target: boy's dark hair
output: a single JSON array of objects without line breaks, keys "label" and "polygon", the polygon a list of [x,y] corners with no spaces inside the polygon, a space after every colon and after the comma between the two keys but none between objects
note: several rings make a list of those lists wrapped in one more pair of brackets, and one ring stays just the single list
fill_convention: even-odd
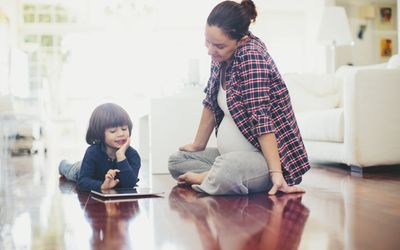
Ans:
[{"label": "boy's dark hair", "polygon": [[240,40],[243,36],[247,35],[249,30],[249,26],[252,20],[254,22],[257,16],[257,13],[255,5],[252,0],[242,0],[240,4],[236,2],[232,1],[225,1],[220,3],[212,10],[207,19],[208,26],[215,26],[219,28],[227,35],[231,38],[236,40]]},{"label": "boy's dark hair", "polygon": [[123,108],[116,104],[112,103],[105,103],[95,108],[90,118],[89,124],[86,135],[86,142],[91,145],[97,144],[104,141],[104,134],[106,129],[114,127],[123,126],[128,126],[129,130],[129,135],[131,135],[132,127],[132,122],[127,112]]}]

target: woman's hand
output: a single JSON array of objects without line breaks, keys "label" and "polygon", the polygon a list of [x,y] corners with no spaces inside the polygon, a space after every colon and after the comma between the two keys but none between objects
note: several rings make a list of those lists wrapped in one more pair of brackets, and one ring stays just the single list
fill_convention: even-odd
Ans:
[{"label": "woman's hand", "polygon": [[182,151],[193,152],[202,151],[206,148],[203,146],[192,143],[191,144],[187,144],[178,148],[180,149],[178,150]]},{"label": "woman's hand", "polygon": [[277,191],[280,191],[286,193],[296,193],[301,192],[299,193],[304,193],[305,191],[304,189],[298,186],[289,186],[286,182],[282,174],[283,173],[271,173],[271,178],[273,185],[271,189],[268,193],[270,195],[275,195]]},{"label": "woman's hand", "polygon": [[126,141],[116,152],[116,157],[118,162],[123,161],[126,157],[125,155],[126,151],[130,145],[130,140],[131,140],[129,136]]},{"label": "woman's hand", "polygon": [[105,179],[102,185],[101,184],[101,189],[104,190],[111,189],[115,187],[119,182],[119,179],[115,179],[117,173],[121,171],[117,169],[111,169],[106,173],[105,178]]}]

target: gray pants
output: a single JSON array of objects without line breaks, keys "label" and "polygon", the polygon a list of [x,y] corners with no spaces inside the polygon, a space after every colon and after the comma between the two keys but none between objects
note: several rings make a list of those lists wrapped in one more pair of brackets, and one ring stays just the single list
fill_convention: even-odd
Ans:
[{"label": "gray pants", "polygon": [[78,161],[74,163],[73,164],[65,160],[62,160],[59,165],[59,171],[60,175],[62,175],[67,179],[71,181],[77,182],[79,173],[81,167],[82,161]]},{"label": "gray pants", "polygon": [[267,162],[261,152],[232,152],[220,155],[216,148],[208,148],[203,151],[195,152],[191,152],[179,151],[170,156],[169,161],[169,170],[172,176],[176,179],[182,174],[189,172],[200,173],[209,171],[207,176],[200,185],[195,184],[191,187],[196,191],[214,195],[239,194],[245,195],[249,193],[260,192],[266,192],[272,187],[272,183],[269,177]]}]

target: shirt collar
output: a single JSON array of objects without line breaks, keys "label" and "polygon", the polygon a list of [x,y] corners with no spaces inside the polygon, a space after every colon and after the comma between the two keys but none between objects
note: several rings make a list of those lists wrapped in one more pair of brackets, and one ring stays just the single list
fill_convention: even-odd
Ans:
[{"label": "shirt collar", "polygon": [[104,142],[100,143],[100,147],[102,152],[106,155],[107,161],[115,162],[116,160],[116,158],[112,159],[114,158],[109,157],[106,151],[106,147],[104,143],[102,143]]}]

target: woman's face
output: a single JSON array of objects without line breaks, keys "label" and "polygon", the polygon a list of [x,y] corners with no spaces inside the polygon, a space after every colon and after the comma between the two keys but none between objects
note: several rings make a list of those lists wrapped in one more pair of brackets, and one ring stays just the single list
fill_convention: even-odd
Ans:
[{"label": "woman's face", "polygon": [[208,50],[208,54],[212,57],[212,60],[219,62],[229,61],[232,57],[239,43],[237,40],[231,38],[224,33],[221,29],[216,26],[209,26],[207,23],[205,30],[205,44]]}]

